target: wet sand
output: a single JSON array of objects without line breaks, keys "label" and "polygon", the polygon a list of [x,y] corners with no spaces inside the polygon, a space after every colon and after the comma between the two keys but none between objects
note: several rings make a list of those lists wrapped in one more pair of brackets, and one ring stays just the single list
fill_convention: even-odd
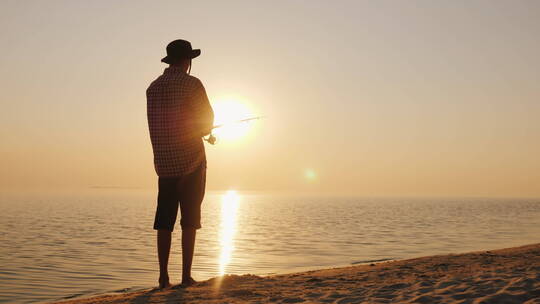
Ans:
[{"label": "wet sand", "polygon": [[123,294],[107,295],[84,299],[69,300],[61,303],[94,304],[117,303],[340,303],[519,303],[540,303],[540,243],[515,248],[459,254],[441,255],[355,266],[264,277],[252,275],[233,275],[206,280],[186,289],[175,288],[166,290],[147,290]]}]

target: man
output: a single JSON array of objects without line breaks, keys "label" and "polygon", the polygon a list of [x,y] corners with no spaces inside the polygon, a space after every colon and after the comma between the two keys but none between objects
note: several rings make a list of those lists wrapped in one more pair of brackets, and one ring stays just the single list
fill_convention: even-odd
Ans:
[{"label": "man", "polygon": [[206,173],[206,160],[204,146],[202,137],[210,133],[213,125],[214,115],[204,87],[199,79],[190,75],[191,60],[201,54],[200,49],[192,49],[190,42],[183,40],[174,40],[166,46],[167,55],[161,61],[170,65],[164,71],[147,89],[147,115],[154,156],[154,163],[159,185],[154,227],[157,231],[157,243],[160,272],[159,281],[159,288],[166,288],[171,286],[168,273],[168,263],[171,244],[171,236],[175,223],[179,205],[181,212],[182,244],[182,286],[186,287],[194,284],[195,280],[190,276],[195,242],[196,230],[200,228],[201,206],[205,191]]}]

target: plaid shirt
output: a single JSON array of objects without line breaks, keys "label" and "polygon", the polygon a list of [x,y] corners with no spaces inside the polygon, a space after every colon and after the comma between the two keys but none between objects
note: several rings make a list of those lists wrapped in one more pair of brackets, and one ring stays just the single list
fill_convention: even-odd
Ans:
[{"label": "plaid shirt", "polygon": [[154,156],[154,164],[157,175],[161,177],[176,177],[185,175],[194,171],[206,161],[204,146],[202,137],[210,132],[213,124],[214,115],[203,85],[199,79],[189,75],[178,67],[167,67],[161,76],[151,83],[146,92],[147,98],[147,115],[150,135]]}]

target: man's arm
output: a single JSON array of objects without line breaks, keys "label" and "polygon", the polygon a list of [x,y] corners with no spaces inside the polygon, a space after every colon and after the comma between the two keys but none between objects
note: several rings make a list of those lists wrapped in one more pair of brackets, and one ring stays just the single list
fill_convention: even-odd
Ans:
[{"label": "man's arm", "polygon": [[210,134],[213,127],[214,117],[214,113],[207,96],[206,91],[201,81],[197,79],[194,93],[192,101],[192,106],[194,117],[195,124],[195,128],[198,137],[202,137]]}]

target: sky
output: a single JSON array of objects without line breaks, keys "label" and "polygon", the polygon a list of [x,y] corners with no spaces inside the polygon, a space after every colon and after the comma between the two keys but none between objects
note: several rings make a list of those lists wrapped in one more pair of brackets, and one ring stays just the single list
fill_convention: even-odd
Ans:
[{"label": "sky", "polygon": [[203,54],[193,62],[192,74],[202,80],[213,105],[227,99],[241,102],[254,115],[266,115],[266,119],[250,123],[248,133],[234,140],[220,140],[216,146],[206,146],[208,162],[207,189],[350,194],[368,196],[445,196],[540,197],[540,1],[123,1],[4,1],[0,2],[0,74],[2,110],[0,114],[0,189],[23,191],[27,189],[78,189],[93,187],[119,187],[155,189],[157,183],[146,119],[146,88],[167,66],[160,62],[168,42],[180,38],[189,40]]}]

